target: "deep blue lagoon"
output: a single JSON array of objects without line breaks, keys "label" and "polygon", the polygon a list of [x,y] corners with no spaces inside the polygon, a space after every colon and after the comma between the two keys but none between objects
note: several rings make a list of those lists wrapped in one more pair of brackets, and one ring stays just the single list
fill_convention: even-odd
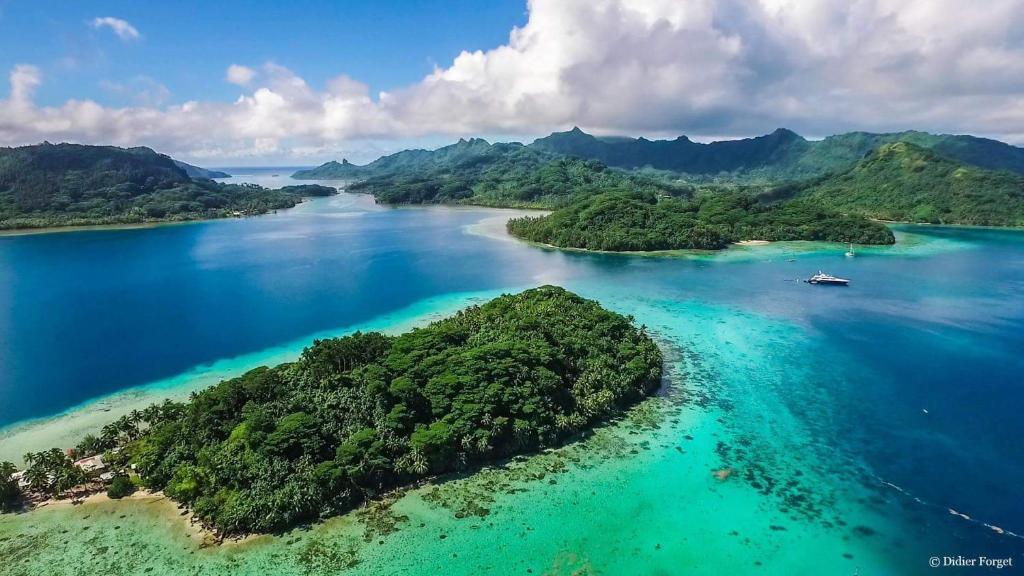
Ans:
[{"label": "deep blue lagoon", "polygon": [[[242,357],[407,310],[549,283],[559,284],[638,318],[669,348],[679,351],[677,387],[701,387],[713,400],[695,412],[713,413],[713,458],[748,473],[731,502],[766,507],[792,525],[804,523],[871,552],[874,558],[829,556],[823,566],[852,570],[865,564],[890,573],[927,573],[929,555],[1013,556],[1023,564],[1024,540],[1008,532],[1024,535],[1024,419],[1024,232],[932,227],[900,227],[897,247],[859,250],[856,258],[844,258],[842,245],[783,244],[684,257],[641,257],[546,250],[500,237],[504,211],[468,208],[383,208],[365,196],[343,194],[265,217],[155,227],[0,237],[0,424],[14,431],[27,420],[48,418],[99,397],[176,376],[223,359]],[[820,270],[853,279],[849,288],[813,287],[798,280]],[[753,545],[771,549],[772,538],[786,538],[781,530],[756,537]],[[851,513],[879,519],[872,525],[845,520]],[[780,563],[777,573],[806,564]],[[650,467],[650,474],[668,474],[668,468]]]}]

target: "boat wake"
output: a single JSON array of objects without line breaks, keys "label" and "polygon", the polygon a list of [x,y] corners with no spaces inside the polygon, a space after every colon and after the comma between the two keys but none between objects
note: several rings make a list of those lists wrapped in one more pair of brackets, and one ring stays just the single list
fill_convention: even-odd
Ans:
[{"label": "boat wake", "polygon": [[998,526],[973,518],[966,514],[945,506],[938,505],[924,500],[918,497],[901,487],[876,476],[876,478],[882,485],[897,491],[903,495],[925,506],[945,511],[952,515],[960,518],[966,521],[983,527],[999,534],[1015,538],[1020,540],[1024,540],[1024,536]]}]

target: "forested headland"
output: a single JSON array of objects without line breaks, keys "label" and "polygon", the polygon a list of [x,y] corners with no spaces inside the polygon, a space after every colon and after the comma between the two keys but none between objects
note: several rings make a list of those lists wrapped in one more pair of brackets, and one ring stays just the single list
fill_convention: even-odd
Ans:
[{"label": "forested headland", "polygon": [[80,225],[117,224],[176,221],[255,215],[295,206],[303,197],[336,194],[335,188],[316,185],[304,185],[275,190],[247,184],[224,184],[201,178],[194,179],[173,159],[146,148],[121,149],[116,147],[45,143],[39,145],[0,149],[0,229],[33,228]]}]

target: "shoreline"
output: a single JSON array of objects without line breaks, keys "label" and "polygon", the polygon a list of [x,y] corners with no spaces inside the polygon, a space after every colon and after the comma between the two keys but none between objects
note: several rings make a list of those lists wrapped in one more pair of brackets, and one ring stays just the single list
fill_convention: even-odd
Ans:
[{"label": "shoreline", "polygon": [[[193,367],[173,376],[142,384],[90,399],[52,414],[28,418],[0,425],[0,461],[8,460],[20,465],[23,453],[76,442],[84,433],[93,432],[133,409],[139,409],[168,398],[180,400],[197,391],[261,365],[291,361],[311,339],[337,337],[358,329],[387,331],[437,319],[446,309],[469,305],[475,297],[484,297],[498,290],[478,293],[452,293],[426,299],[363,322],[304,336],[294,341]],[[813,241],[737,243],[723,250],[685,250],[638,252],[619,252],[557,247],[522,239],[507,232],[505,223],[520,210],[483,208],[500,212],[463,227],[464,233],[485,236],[497,240],[519,242],[545,250],[654,258],[688,258],[729,260],[768,257],[789,257],[837,250],[844,245],[837,243],[818,243]],[[870,253],[880,255],[907,255],[907,251],[916,252],[923,245],[919,235],[907,230],[908,238],[899,238],[896,245],[866,248]],[[455,305],[445,304],[434,311],[433,302],[450,299],[463,304]]]},{"label": "shoreline", "polygon": [[234,536],[223,536],[207,526],[197,518],[192,510],[181,505],[160,491],[152,491],[139,487],[134,493],[119,499],[111,499],[104,490],[98,490],[81,499],[67,498],[52,498],[28,505],[24,509],[23,513],[30,514],[46,510],[53,511],[68,510],[80,507],[89,508],[111,507],[125,511],[130,506],[147,507],[148,511],[160,516],[169,527],[181,530],[181,535],[198,543],[200,547],[223,546],[233,546],[251,541],[266,535],[253,534]]},{"label": "shoreline", "polygon": [[168,221],[158,221],[130,223],[92,224],[80,224],[64,226],[51,226],[28,228],[20,228],[0,229],[0,237],[12,237],[63,233],[101,231],[153,229],[161,227],[195,224],[205,222],[230,219],[239,217],[229,216],[227,217]]},{"label": "shoreline", "polygon": [[[266,538],[279,539],[298,530],[328,530],[331,523],[357,518],[376,509],[385,509],[413,494],[421,494],[431,489],[443,490],[488,474],[513,475],[518,470],[532,467],[550,458],[567,454],[602,450],[590,446],[596,437],[634,434],[638,430],[658,430],[658,426],[650,427],[649,419],[663,420],[683,402],[683,382],[665,370],[665,362],[658,386],[632,404],[594,422],[591,427],[582,430],[551,446],[475,464],[467,469],[429,475],[386,490],[343,512],[295,524],[279,532],[258,532],[224,535],[201,520],[190,506],[178,502],[164,493],[137,486],[133,493],[120,499],[109,498],[105,485],[82,498],[70,497],[54,497],[27,503],[19,513],[27,515],[42,512],[69,511],[77,508],[110,507],[124,514],[131,511],[130,506],[148,507],[150,512],[159,516],[169,529],[182,529],[181,535],[198,543],[199,548],[227,549]],[[544,473],[536,476],[528,475],[522,481],[527,484],[543,482]],[[559,473],[546,466],[545,471],[554,474]],[[658,346],[661,350],[667,344],[659,340]]]},{"label": "shoreline", "polygon": [[170,226],[186,225],[229,220],[241,220],[269,216],[296,208],[316,198],[331,198],[338,194],[326,197],[314,196],[299,198],[294,206],[272,210],[259,214],[243,215],[239,216],[233,215],[175,220],[158,220],[138,222],[86,224],[73,224],[65,226],[50,226],[0,229],[0,237],[13,237],[61,233],[152,229]]},{"label": "shoreline", "polygon": [[401,332],[435,321],[456,311],[514,288],[499,290],[450,293],[424,299],[364,321],[307,335],[279,345],[193,367],[181,373],[155,381],[141,384],[105,395],[89,399],[54,414],[25,419],[0,426],[0,461],[8,460],[19,466],[24,464],[22,457],[26,452],[73,445],[86,433],[94,432],[134,409],[141,409],[166,399],[183,400],[191,394],[260,366],[277,364],[292,361],[315,339],[338,337],[357,331]]}]

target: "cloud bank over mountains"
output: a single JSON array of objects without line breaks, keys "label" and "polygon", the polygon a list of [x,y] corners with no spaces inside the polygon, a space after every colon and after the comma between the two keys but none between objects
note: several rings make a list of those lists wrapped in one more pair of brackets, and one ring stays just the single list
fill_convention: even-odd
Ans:
[{"label": "cloud bank over mountains", "polygon": [[320,158],[355,141],[481,134],[534,135],[578,125],[594,132],[732,137],[760,134],[782,125],[815,136],[855,129],[876,130],[919,129],[989,135],[1019,144],[1024,138],[1024,0],[990,0],[983,8],[952,0],[552,0],[530,0],[528,23],[511,31],[507,44],[485,51],[465,52],[413,85],[373,95],[364,84],[343,74],[316,88],[279,64],[231,64],[223,79],[242,90],[235,101],[193,101],[163,106],[108,107],[89,100],[69,100],[56,107],[35,104],[35,88],[46,79],[37,67],[23,63],[9,72],[10,94],[0,102],[0,145],[16,145],[48,140],[150,146],[182,157],[220,161],[247,158]]}]

